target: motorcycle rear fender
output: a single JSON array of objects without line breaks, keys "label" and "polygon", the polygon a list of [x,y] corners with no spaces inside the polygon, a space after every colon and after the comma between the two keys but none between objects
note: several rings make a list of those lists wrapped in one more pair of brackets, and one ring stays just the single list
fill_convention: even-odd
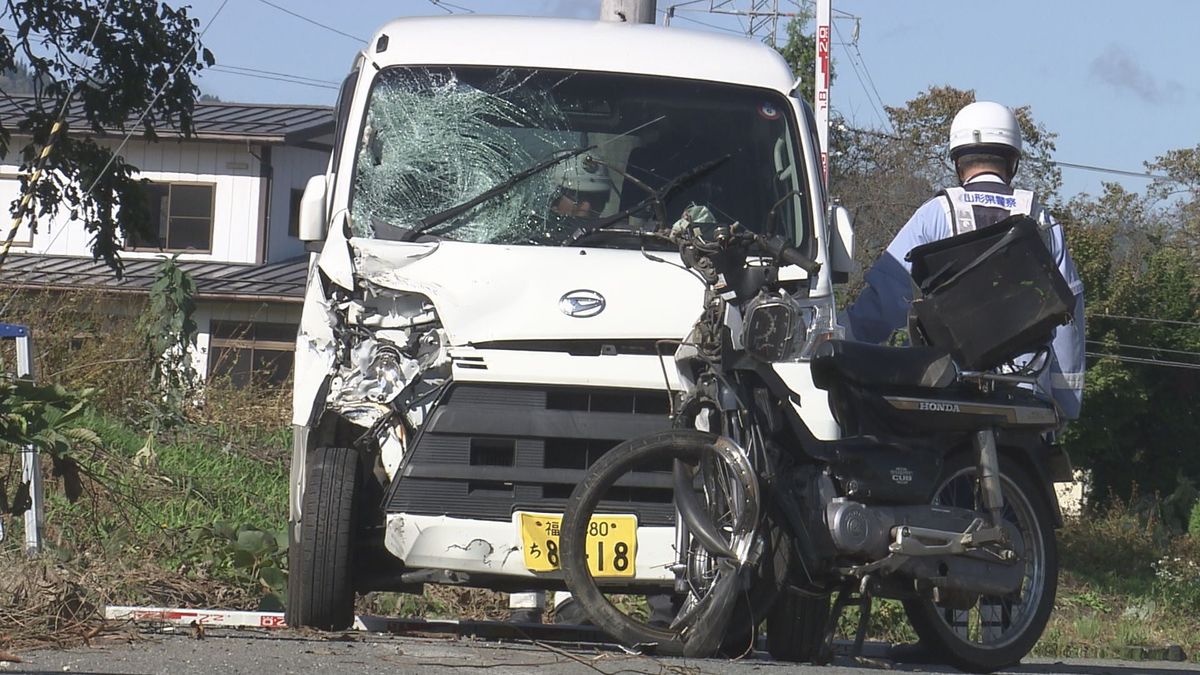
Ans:
[{"label": "motorcycle rear fender", "polygon": [[1066,450],[1060,445],[1048,443],[1038,434],[1030,432],[1001,432],[997,438],[1002,461],[1015,461],[1020,464],[1036,478],[1053,513],[1055,530],[1063,526],[1063,516],[1054,486],[1055,482],[1069,482],[1073,480],[1073,468]]}]

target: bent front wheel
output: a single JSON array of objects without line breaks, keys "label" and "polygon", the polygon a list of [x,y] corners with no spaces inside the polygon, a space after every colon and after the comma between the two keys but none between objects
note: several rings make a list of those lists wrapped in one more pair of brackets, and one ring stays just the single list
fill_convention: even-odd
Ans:
[{"label": "bent front wheel", "polygon": [[[628,503],[630,491],[643,491],[656,490],[655,500],[673,513],[680,477],[672,477],[672,470],[684,471],[693,505],[698,503],[716,538],[716,548],[745,550],[755,526],[746,515],[746,494],[757,490],[756,476],[745,471],[746,466],[730,466],[728,448],[717,447],[725,441],[716,436],[696,431],[674,430],[626,441],[604,454],[589,470],[585,479],[576,486],[567,504],[560,536],[561,565],[567,585],[593,622],[623,644],[645,648],[666,655],[708,656],[716,652],[727,638],[740,632],[740,626],[731,624],[737,603],[745,598],[741,568],[735,559],[713,553],[696,538],[687,538],[684,569],[670,570],[676,574],[659,574],[658,586],[646,586],[643,580],[614,576],[589,564],[588,554],[595,556],[596,542],[589,544],[589,534],[605,514],[620,513],[622,501]],[[746,630],[753,631],[753,622],[747,615]]]},{"label": "bent front wheel", "polygon": [[[1053,607],[1057,588],[1058,560],[1052,512],[1044,491],[1025,470],[1014,462],[1001,460],[1001,481],[1004,505],[1002,517],[1016,528],[1022,539],[1024,573],[1020,591],[1005,597],[982,596],[970,609],[944,608],[925,600],[905,601],[906,612],[923,645],[961,669],[976,672],[990,672],[1018,663],[1033,647],[1042,634]],[[981,508],[976,467],[965,454],[948,463],[934,499],[935,504],[976,509]]]}]

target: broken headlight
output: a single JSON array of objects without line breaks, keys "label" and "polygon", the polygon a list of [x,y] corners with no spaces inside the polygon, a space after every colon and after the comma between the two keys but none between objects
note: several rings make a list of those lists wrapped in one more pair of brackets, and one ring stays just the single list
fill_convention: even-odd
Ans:
[{"label": "broken headlight", "polygon": [[749,302],[745,309],[743,344],[747,353],[760,360],[768,362],[780,361],[790,357],[794,350],[794,344],[798,337],[802,341],[807,328],[799,313],[796,302],[788,295],[773,295],[763,292]]},{"label": "broken headlight", "polygon": [[763,292],[749,302],[744,309],[742,341],[746,352],[757,359],[767,362],[798,360],[810,360],[820,345],[831,339],[841,339],[845,332],[836,322],[833,306],[829,299],[797,299],[785,294],[770,294]]}]

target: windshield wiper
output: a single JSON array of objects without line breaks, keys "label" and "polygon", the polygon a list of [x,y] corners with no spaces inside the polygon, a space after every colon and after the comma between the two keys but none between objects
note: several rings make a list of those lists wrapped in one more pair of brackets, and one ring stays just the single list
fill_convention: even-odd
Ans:
[{"label": "windshield wiper", "polygon": [[[563,244],[571,244],[586,236],[606,228],[611,225],[652,204],[656,204],[658,213],[665,214],[665,201],[675,191],[686,187],[716,169],[731,158],[729,153],[700,164],[672,179],[657,190],[651,191],[650,195],[636,204],[602,219],[594,225],[582,228],[571,234]],[[667,227],[669,223],[661,222],[658,227]]]},{"label": "windshield wiper", "polygon": [[439,225],[462,215],[477,206],[507,191],[520,182],[560,163],[597,147],[596,145],[589,145],[559,152],[511,176],[503,182],[468,200],[422,219],[409,233],[407,241]]}]

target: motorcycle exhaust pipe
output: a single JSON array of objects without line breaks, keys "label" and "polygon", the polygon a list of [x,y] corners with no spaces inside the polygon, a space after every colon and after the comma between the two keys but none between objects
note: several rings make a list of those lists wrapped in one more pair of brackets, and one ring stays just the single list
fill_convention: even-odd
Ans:
[{"label": "motorcycle exhaust pipe", "polygon": [[1000,597],[1007,597],[1020,591],[1024,575],[1022,565],[1001,565],[968,558],[956,557],[948,558],[930,557],[926,558],[911,558],[896,571],[914,577],[918,590],[927,591],[936,586],[951,592]]}]

